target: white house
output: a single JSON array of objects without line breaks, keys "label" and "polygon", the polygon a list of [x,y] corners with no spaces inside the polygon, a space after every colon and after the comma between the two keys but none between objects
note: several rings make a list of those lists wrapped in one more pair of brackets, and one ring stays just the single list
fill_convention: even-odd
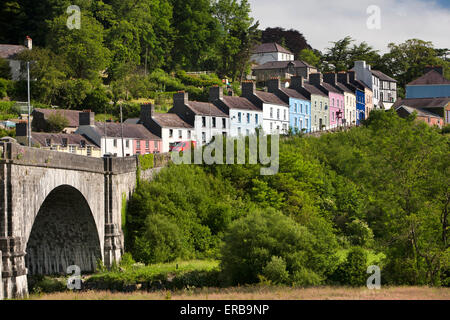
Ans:
[{"label": "white house", "polygon": [[142,105],[141,108],[140,123],[144,124],[150,131],[158,136],[162,139],[162,152],[165,153],[171,151],[170,147],[182,142],[186,142],[197,141],[194,127],[182,119],[181,117],[174,113],[155,113],[153,105]]},{"label": "white house", "polygon": [[369,65],[364,61],[355,61],[353,70],[356,74],[356,78],[361,81],[365,84],[372,90],[373,94],[373,104],[375,109],[383,109],[387,110],[391,108],[393,104],[397,101],[397,81],[380,71],[376,70],[372,70],[370,65]]},{"label": "white house", "polygon": [[272,93],[260,91],[257,91],[255,83],[251,81],[242,82],[242,96],[246,98],[263,110],[263,125],[262,127],[264,131],[269,134],[287,134],[289,130],[289,105],[283,101],[276,95]]},{"label": "white house", "polygon": [[250,60],[255,63],[261,65],[267,62],[278,61],[294,61],[294,54],[280,45],[276,43],[263,43],[263,44],[255,46],[252,51],[252,54]]},{"label": "white house", "polygon": [[161,153],[161,147],[162,143],[160,138],[153,134],[141,124],[124,124],[108,122],[103,123],[95,122],[94,113],[90,112],[82,112],[80,115],[80,125],[75,133],[86,136],[96,144],[100,146],[102,155],[110,154],[116,157],[122,157],[133,156],[138,154]]},{"label": "white house", "polygon": [[21,65],[20,61],[16,59],[17,55],[23,51],[29,49],[27,50],[32,50],[32,39],[27,36],[25,40],[25,46],[21,45],[0,44],[0,57],[7,60],[9,63],[11,74],[11,79],[16,81],[20,80],[23,76],[24,70],[21,69]]},{"label": "white house", "polygon": [[202,146],[211,142],[213,137],[217,135],[227,136],[229,133],[230,125],[229,116],[215,105],[211,103],[193,101],[189,101],[187,92],[179,92],[174,95],[174,107],[168,112],[177,114],[181,118],[190,125],[194,127],[194,132],[197,144],[197,146]]},{"label": "white house", "polygon": [[231,137],[236,137],[241,135],[246,136],[254,134],[256,128],[263,126],[263,111],[256,105],[249,100],[243,97],[231,96],[223,96],[223,90],[219,87],[212,87],[210,90],[210,101],[227,114],[229,115],[230,123],[230,128],[229,132]]}]

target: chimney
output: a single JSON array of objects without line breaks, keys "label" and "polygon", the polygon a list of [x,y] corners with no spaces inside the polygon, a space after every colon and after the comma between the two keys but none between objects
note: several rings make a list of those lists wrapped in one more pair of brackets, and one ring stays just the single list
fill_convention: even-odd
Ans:
[{"label": "chimney", "polygon": [[184,106],[188,104],[188,93],[183,91],[181,91],[176,93],[175,93],[173,97],[173,104],[175,108],[179,107],[183,108]]},{"label": "chimney", "polygon": [[95,113],[90,110],[83,110],[83,112],[80,112],[79,115],[79,126],[90,126],[95,124]]},{"label": "chimney", "polygon": [[152,104],[143,104],[141,105],[140,118],[140,122],[144,124],[144,125],[148,124],[149,121],[153,116],[155,112],[155,106]]},{"label": "chimney", "polygon": [[309,80],[310,84],[317,86],[318,86],[322,85],[323,81],[323,75],[320,73],[311,73],[309,76]]},{"label": "chimney", "polygon": [[25,45],[30,51],[32,48],[32,39],[28,36],[27,35],[25,41]]},{"label": "chimney", "polygon": [[356,76],[355,71],[349,71],[348,74],[349,80],[350,82],[354,82],[356,80]]},{"label": "chimney", "polygon": [[16,123],[16,136],[19,137],[26,137],[27,135],[27,122],[18,122],[20,123]]},{"label": "chimney", "polygon": [[346,84],[348,84],[350,81],[349,73],[345,72],[340,72],[337,74],[337,78],[338,82]]},{"label": "chimney", "polygon": [[271,78],[268,82],[267,84],[268,88],[268,92],[273,93],[274,93],[281,89],[280,80],[279,78]]},{"label": "chimney", "polygon": [[336,85],[337,80],[337,76],[336,73],[327,73],[323,74],[323,81],[332,85]]},{"label": "chimney", "polygon": [[254,82],[252,81],[245,81],[247,82],[242,82],[242,96],[245,97],[249,97],[254,95],[256,90],[256,86]]},{"label": "chimney", "polygon": [[426,66],[424,72],[424,74],[426,74],[431,71],[433,70],[437,72],[441,75],[443,76],[443,67],[441,66]]},{"label": "chimney", "polygon": [[223,100],[223,91],[222,87],[216,86],[214,86],[210,88],[209,93],[209,101],[212,102],[219,100]]},{"label": "chimney", "polygon": [[293,89],[297,90],[304,87],[304,84],[305,78],[301,76],[293,76],[295,77],[291,77],[291,81],[290,88]]},{"label": "chimney", "polygon": [[355,69],[366,69],[366,61],[355,61],[354,64]]}]

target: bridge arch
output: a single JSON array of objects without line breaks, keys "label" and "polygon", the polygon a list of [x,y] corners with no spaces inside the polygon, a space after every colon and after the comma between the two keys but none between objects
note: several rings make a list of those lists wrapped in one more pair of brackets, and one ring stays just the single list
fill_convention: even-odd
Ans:
[{"label": "bridge arch", "polygon": [[101,236],[98,231],[98,227],[92,211],[84,195],[75,187],[68,185],[60,185],[52,190],[46,197],[38,211],[29,234],[26,238],[25,263],[29,275],[44,274],[65,274],[69,265],[76,265],[80,267],[82,272],[91,272],[95,270],[97,260],[102,258]]}]

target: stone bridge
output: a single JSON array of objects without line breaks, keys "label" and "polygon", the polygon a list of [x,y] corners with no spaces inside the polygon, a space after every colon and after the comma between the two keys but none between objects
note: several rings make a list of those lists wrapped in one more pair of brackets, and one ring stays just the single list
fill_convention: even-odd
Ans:
[{"label": "stone bridge", "polygon": [[[66,153],[30,148],[8,142],[0,142],[0,257],[0,298],[22,297],[28,294],[27,275],[65,274],[69,265],[78,265],[83,273],[95,271],[97,261],[101,259],[107,267],[115,261],[119,261],[123,252],[122,209],[136,187],[138,157],[120,158],[93,158]],[[157,169],[151,169],[140,174],[148,179]],[[165,154],[160,159],[166,160]]]}]

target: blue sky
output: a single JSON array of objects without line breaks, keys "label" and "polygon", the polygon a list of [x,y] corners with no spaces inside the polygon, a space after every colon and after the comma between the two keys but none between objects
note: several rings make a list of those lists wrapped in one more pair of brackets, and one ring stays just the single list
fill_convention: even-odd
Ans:
[{"label": "blue sky", "polygon": [[[336,41],[350,35],[359,42],[365,41],[383,53],[387,51],[387,46],[389,42],[400,43],[408,39],[415,38],[430,41],[438,48],[450,48],[450,0],[276,0],[249,0],[251,5],[254,18],[260,21],[261,28],[280,26],[288,29],[293,28],[303,33],[308,42],[315,48],[323,50],[331,45],[329,41]],[[368,17],[367,8],[371,5],[376,5],[380,10],[380,29],[368,29],[367,24]]]}]

